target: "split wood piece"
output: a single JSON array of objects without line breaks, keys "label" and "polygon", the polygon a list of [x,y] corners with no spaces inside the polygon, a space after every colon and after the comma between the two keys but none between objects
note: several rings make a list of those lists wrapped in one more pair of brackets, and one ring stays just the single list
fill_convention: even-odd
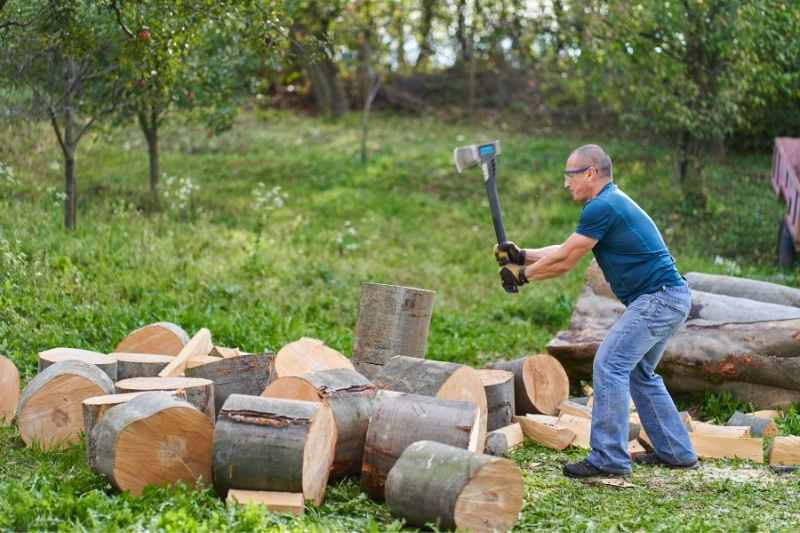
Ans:
[{"label": "split wood piece", "polygon": [[114,351],[119,352],[142,353],[177,356],[189,341],[189,336],[183,328],[171,322],[157,322],[134,330],[117,345]]},{"label": "split wood piece", "polygon": [[0,356],[0,424],[10,424],[15,416],[17,410],[20,393],[20,380],[18,370],[12,361],[4,356]]},{"label": "split wood piece", "polygon": [[340,368],[305,374],[301,377],[291,376],[277,379],[267,387],[261,395],[267,397],[323,402],[329,405],[333,412],[337,429],[337,439],[334,459],[331,471],[331,478],[335,479],[348,475],[357,475],[361,469],[365,439],[376,392],[375,386],[355,370]]},{"label": "split wood piece", "polygon": [[575,416],[591,419],[592,417],[592,410],[591,408],[576,402],[569,400],[565,400],[559,404],[558,410],[559,414],[568,414]]},{"label": "split wood piece", "polygon": [[773,420],[781,418],[781,412],[777,410],[762,410],[751,413],[754,416]]},{"label": "split wood piece", "polygon": [[770,303],[786,306],[800,307],[800,289],[793,288],[782,285],[745,278],[691,272],[685,275],[691,288],[695,290]]},{"label": "split wood piece", "polygon": [[290,376],[300,376],[308,372],[313,372],[338,368],[344,368],[355,370],[351,361],[339,352],[325,345],[323,341],[307,337],[303,337],[298,340],[290,343],[281,348],[275,356],[274,365],[271,379],[275,379]]},{"label": "split wood piece", "polygon": [[185,391],[186,401],[207,415],[212,422],[215,418],[214,383],[210,380],[201,378],[181,377],[164,378],[160,377],[150,378],[133,378],[117,382],[116,387],[118,393],[123,393],[153,391],[165,391],[169,392],[181,390]]},{"label": "split wood piece", "polygon": [[363,283],[355,332],[353,337],[352,358],[357,370],[370,379],[374,378],[384,364],[394,355],[403,355],[425,359],[427,348],[427,342],[435,293],[429,290],[373,283]]},{"label": "split wood piece", "polygon": [[142,377],[156,377],[168,364],[174,360],[174,356],[143,353],[137,353],[115,352],[110,355],[117,360],[117,381],[133,378]]},{"label": "split wood piece", "polygon": [[788,466],[800,465],[800,437],[796,436],[779,436],[774,439],[769,448],[768,456],[770,465],[790,465]]},{"label": "split wood piece", "polygon": [[304,513],[304,499],[302,493],[275,492],[267,491],[256,491],[233,489],[228,490],[227,502],[243,505],[248,504],[264,505],[268,511],[278,513],[286,513],[301,517]]},{"label": "split wood piece", "polygon": [[479,441],[479,428],[480,412],[473,402],[440,399],[426,396],[388,391],[378,391],[372,416],[370,420],[366,437],[362,469],[362,487],[370,497],[376,500],[383,500],[386,476],[407,446],[414,442],[422,440],[432,440],[472,451],[482,450],[485,442]]},{"label": "split wood piece", "polygon": [[405,519],[412,526],[424,527],[431,523],[437,528],[479,532],[507,531],[515,525],[523,503],[523,481],[521,471],[515,463],[507,459],[477,454],[455,447],[431,441],[420,441],[412,444],[406,448],[389,473],[386,483],[386,501],[392,514]]},{"label": "split wood piece", "polygon": [[557,425],[559,417],[555,416],[548,415],[534,414],[528,414],[524,416],[530,420],[545,424],[552,425]]},{"label": "split wood piece", "polygon": [[646,453],[646,449],[640,444],[638,440],[634,439],[629,441],[628,446],[628,452],[631,458],[632,459],[638,456]]},{"label": "split wood piece", "polygon": [[562,414],[558,419],[557,426],[568,428],[575,433],[575,438],[572,443],[573,446],[579,447],[585,449],[590,449],[591,420],[584,417],[580,417],[567,414]]},{"label": "split wood piece", "polygon": [[38,353],[38,372],[41,372],[48,367],[57,362],[68,360],[78,360],[96,366],[108,375],[112,382],[117,380],[117,364],[116,359],[109,355],[92,351],[79,349],[58,347]]},{"label": "split wood piece", "polygon": [[335,421],[330,407],[323,403],[231,394],[222,409],[214,433],[213,463],[215,486],[222,496],[230,489],[239,489],[302,493],[305,499],[314,501],[317,506],[322,503],[334,455],[337,435]]},{"label": "split wood piece", "polygon": [[511,371],[515,377],[515,405],[517,414],[538,413],[553,415],[557,413],[559,404],[564,400],[568,399],[569,391],[569,380],[563,367],[558,360],[548,354],[539,354],[523,358],[512,361],[502,361],[486,365],[490,368]]},{"label": "split wood piece", "polygon": [[149,392],[141,394],[125,403],[113,407],[106,412],[94,430],[96,453],[95,466],[98,472],[105,475],[117,489],[139,496],[147,485],[170,486],[180,481],[200,485],[211,485],[211,458],[213,427],[207,416],[186,401],[166,392]]},{"label": "split wood piece", "polygon": [[748,426],[721,426],[709,423],[694,421],[692,424],[692,432],[698,434],[734,438],[747,438],[751,437],[751,428]]},{"label": "split wood piece", "polygon": [[238,348],[231,348],[227,347],[213,346],[209,354],[211,356],[226,358],[237,357],[243,354]]},{"label": "split wood piece", "polygon": [[37,445],[44,450],[56,449],[79,441],[83,428],[82,402],[87,398],[114,393],[114,385],[108,375],[94,365],[76,360],[67,360],[53,364],[33,378],[23,391],[19,403],[17,414],[17,422],[22,440],[29,446]]},{"label": "split wood piece", "polygon": [[514,375],[510,372],[504,370],[483,369],[477,370],[484,387],[487,403],[487,431],[493,431],[511,424],[515,413]]},{"label": "split wood piece", "polygon": [[448,362],[429,360],[399,355],[391,358],[382,368],[374,380],[376,387],[380,389],[431,396],[442,399],[467,401],[477,406],[479,410],[478,430],[479,446],[475,451],[479,453],[483,451],[487,429],[487,399],[483,383],[477,371],[469,366]]},{"label": "split wood piece", "polygon": [[729,437],[690,432],[689,435],[691,442],[697,456],[703,459],[716,459],[737,458],[750,460],[756,463],[763,463],[763,438],[733,438]]},{"label": "split wood piece", "polygon": [[730,418],[726,424],[728,426],[748,426],[753,437],[763,437],[768,438],[778,436],[778,430],[777,426],[773,420],[769,418],[763,418],[749,414],[745,414],[737,411]]},{"label": "split wood piece", "polygon": [[[639,429],[637,432],[637,439],[647,450],[654,450],[652,443],[643,426],[637,413],[632,413],[629,418],[629,422],[630,426],[636,425]],[[692,419],[688,411],[680,411],[679,415],[684,426],[688,432],[692,432],[695,423]]]},{"label": "split wood piece", "polygon": [[247,354],[229,358],[218,358],[213,362],[195,367],[187,367],[184,374],[188,377],[204,378],[214,382],[215,412],[219,412],[227,398],[232,394],[260,395],[268,383],[273,361],[273,354],[269,353],[261,354]]},{"label": "split wood piece", "polygon": [[533,420],[523,416],[516,416],[514,421],[519,423],[525,436],[537,443],[549,448],[557,450],[562,450],[566,448],[575,440],[576,436],[572,430],[565,428]]},{"label": "split wood piece", "polygon": [[198,356],[191,359],[187,361],[184,371],[185,376],[185,370],[189,368],[193,368],[205,365],[207,364],[219,362],[223,358],[214,356],[209,355],[205,356]]},{"label": "split wood piece", "polygon": [[211,333],[208,329],[203,328],[195,334],[195,335],[180,351],[173,361],[168,364],[159,374],[160,377],[174,377],[180,375],[184,370],[187,362],[192,359],[203,356],[207,356],[212,347]]},{"label": "split wood piece", "polygon": [[490,432],[487,435],[485,450],[486,455],[501,456],[506,453],[522,446],[524,442],[524,436],[520,423],[514,423]]}]

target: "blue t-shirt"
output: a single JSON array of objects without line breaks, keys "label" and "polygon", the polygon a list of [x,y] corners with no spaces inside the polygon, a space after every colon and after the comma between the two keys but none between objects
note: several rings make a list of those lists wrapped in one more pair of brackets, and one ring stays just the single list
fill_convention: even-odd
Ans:
[{"label": "blue t-shirt", "polygon": [[685,283],[675,266],[674,260],[654,222],[632,199],[619,189],[612,181],[603,188],[598,195],[584,204],[576,233],[597,240],[593,253],[614,293],[626,306],[640,295],[655,292],[663,286],[677,286]]}]

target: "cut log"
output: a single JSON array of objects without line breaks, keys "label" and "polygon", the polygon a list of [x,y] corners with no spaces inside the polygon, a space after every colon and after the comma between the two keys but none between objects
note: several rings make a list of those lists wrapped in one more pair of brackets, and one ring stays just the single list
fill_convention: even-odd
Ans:
[{"label": "cut log", "polygon": [[384,486],[387,474],[408,445],[419,440],[431,440],[474,451],[482,449],[485,443],[479,440],[479,428],[480,412],[473,402],[439,399],[427,396],[386,391],[378,391],[373,412],[367,431],[362,468],[362,487],[372,499],[379,500],[384,499]]},{"label": "cut log", "polygon": [[188,361],[195,358],[208,355],[212,347],[211,333],[208,329],[202,328],[180,351],[173,361],[170,362],[159,374],[160,377],[174,377],[179,375],[183,372]]},{"label": "cut log", "polygon": [[694,449],[697,456],[703,459],[729,459],[736,458],[749,460],[758,463],[763,463],[763,439],[759,438],[735,438],[690,432],[689,436]]},{"label": "cut log", "polygon": [[139,496],[147,485],[168,486],[181,481],[194,484],[207,485],[211,483],[211,455],[213,427],[208,417],[193,406],[169,393],[149,392],[141,394],[125,403],[113,407],[106,412],[94,430],[96,453],[95,466],[98,472],[105,475],[117,489]]},{"label": "cut log", "polygon": [[487,433],[485,449],[485,454],[496,456],[502,456],[507,452],[518,448],[522,446],[524,442],[524,437],[520,423],[514,423]]},{"label": "cut log", "polygon": [[569,429],[575,434],[575,438],[571,444],[574,446],[585,449],[590,449],[591,420],[584,417],[580,417],[567,414],[563,414],[559,417],[556,425],[562,427]]},{"label": "cut log", "polygon": [[20,382],[19,373],[16,367],[12,361],[4,356],[0,356],[0,424],[10,424],[15,416],[17,410],[20,393]]},{"label": "cut log", "polygon": [[691,431],[695,433],[704,435],[725,437],[732,438],[747,438],[751,437],[751,430],[749,426],[721,426],[702,422],[694,421],[691,425],[692,429]]},{"label": "cut log", "polygon": [[267,397],[322,402],[330,406],[334,415],[337,431],[337,439],[334,459],[331,471],[331,478],[336,479],[348,475],[357,475],[361,470],[365,439],[376,392],[375,386],[355,370],[344,368],[306,373],[302,377],[292,376],[277,379],[264,390],[262,396]]},{"label": "cut log", "polygon": [[475,451],[479,453],[483,451],[487,429],[487,400],[484,386],[477,371],[468,366],[455,363],[422,359],[414,357],[395,356],[384,365],[374,380],[375,385],[380,389],[431,396],[442,399],[467,401],[477,406],[479,410],[478,430],[479,446]]},{"label": "cut log", "polygon": [[749,414],[745,414],[737,411],[730,418],[726,424],[728,426],[746,426],[750,428],[751,435],[755,437],[763,437],[768,438],[777,436],[778,432],[778,428],[773,420],[768,418],[763,418]]},{"label": "cut log", "polygon": [[800,307],[800,289],[793,288],[778,284],[744,278],[692,272],[685,274],[691,288],[695,290],[764,302],[787,306]]},{"label": "cut log", "polygon": [[191,368],[202,366],[207,364],[216,363],[222,360],[223,358],[215,356],[208,355],[206,356],[198,356],[191,359],[187,361],[185,366],[183,375],[185,375],[185,370]]},{"label": "cut log", "polygon": [[142,353],[177,356],[189,341],[189,335],[179,326],[170,322],[158,322],[135,330],[122,340],[116,347],[114,351],[119,352]]},{"label": "cut log", "polygon": [[515,422],[519,423],[525,436],[535,442],[549,448],[557,450],[562,450],[566,448],[575,440],[576,436],[574,432],[567,428],[559,427],[530,419],[524,416],[515,416]]},{"label": "cut log", "polygon": [[266,491],[251,491],[247,490],[229,489],[227,499],[227,503],[243,504],[255,504],[265,506],[270,512],[291,514],[297,516],[302,516],[305,511],[303,493],[274,492]]},{"label": "cut log", "polygon": [[525,418],[541,423],[549,425],[557,425],[559,417],[555,416],[548,415],[534,414],[526,414]]},{"label": "cut log", "polygon": [[261,354],[246,354],[234,357],[219,359],[213,362],[195,367],[186,367],[185,376],[211,380],[214,384],[215,411],[219,412],[223,404],[231,394],[260,395],[268,383],[271,372],[274,354],[270,353]]},{"label": "cut log", "polygon": [[355,333],[353,339],[352,358],[357,370],[370,379],[374,378],[384,364],[395,355],[405,355],[411,357],[426,358],[427,342],[435,292],[429,290],[372,283],[363,283]]},{"label": "cut log", "polygon": [[514,375],[510,372],[502,370],[484,369],[478,371],[479,375],[484,387],[487,403],[487,431],[492,431],[511,425],[515,412],[515,402]]},{"label": "cut log", "polygon": [[628,452],[632,460],[637,456],[642,455],[646,453],[646,449],[640,444],[638,440],[634,439],[634,440],[629,441],[628,448]]},{"label": "cut log", "polygon": [[79,349],[58,347],[38,353],[38,372],[41,372],[48,367],[57,362],[68,360],[76,360],[91,364],[97,367],[108,375],[112,382],[117,381],[117,364],[116,359],[111,356],[97,352]]},{"label": "cut log", "polygon": [[759,410],[761,411],[756,411],[750,414],[758,417],[773,420],[778,419],[782,416],[780,412],[776,410]]},{"label": "cut log", "polygon": [[515,406],[517,415],[523,415],[527,413],[538,413],[553,415],[557,413],[559,404],[564,400],[568,399],[569,389],[569,380],[563,367],[559,361],[545,353],[510,361],[497,362],[487,365],[490,368],[511,371],[515,377]]},{"label": "cut log", "polygon": [[17,422],[22,440],[29,446],[37,445],[44,450],[55,449],[79,442],[83,428],[82,403],[86,398],[114,393],[114,385],[108,375],[94,365],[75,360],[67,360],[53,364],[33,378],[23,391],[18,405]]},{"label": "cut log", "polygon": [[118,393],[124,393],[154,391],[164,391],[169,392],[183,390],[186,395],[186,401],[207,415],[212,422],[215,418],[214,385],[211,380],[199,378],[181,377],[167,378],[154,377],[150,378],[133,378],[117,382],[116,389]]},{"label": "cut log", "polygon": [[479,532],[507,531],[514,526],[523,503],[523,485],[522,474],[518,466],[510,460],[477,454],[451,446],[431,441],[419,441],[408,446],[390,471],[386,483],[386,501],[391,512],[413,526],[424,527],[431,523],[437,528]]},{"label": "cut log", "polygon": [[174,360],[174,356],[151,354],[144,354],[120,352],[116,352],[109,355],[117,360],[117,381],[133,378],[142,377],[156,377],[168,364]]},{"label": "cut log", "polygon": [[774,439],[769,448],[768,456],[770,465],[800,465],[800,436],[779,436]]},{"label": "cut log", "polygon": [[591,419],[592,417],[592,409],[584,405],[569,400],[565,400],[559,404],[558,410],[559,414],[568,414],[575,416]]},{"label": "cut log", "polygon": [[339,368],[344,368],[355,370],[351,361],[339,352],[325,345],[321,340],[305,337],[290,343],[279,350],[274,360],[274,366],[271,379],[275,379],[290,376],[300,376],[308,372],[314,372]]},{"label": "cut log", "polygon": [[231,394],[222,409],[215,429],[213,459],[215,487],[223,495],[230,489],[238,489],[302,493],[305,499],[314,501],[317,506],[322,503],[334,455],[336,440],[336,426],[331,409],[323,403]]},{"label": "cut log", "polygon": [[[238,348],[231,348],[227,347],[213,346],[209,354],[211,356],[226,358],[237,357],[243,354]],[[275,494],[280,494],[279,492]]]}]

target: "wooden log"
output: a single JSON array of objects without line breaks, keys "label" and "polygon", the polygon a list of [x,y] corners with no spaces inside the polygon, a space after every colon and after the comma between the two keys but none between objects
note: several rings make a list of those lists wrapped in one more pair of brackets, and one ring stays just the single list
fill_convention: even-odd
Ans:
[{"label": "wooden log", "polygon": [[786,306],[800,307],[800,289],[793,288],[777,284],[745,278],[694,272],[691,272],[685,275],[691,288],[695,290],[764,302]]},{"label": "wooden log", "polygon": [[274,365],[271,379],[275,379],[290,376],[300,376],[306,373],[337,368],[344,368],[355,370],[351,361],[339,352],[325,345],[323,341],[307,337],[304,337],[296,341],[289,343],[279,350],[274,359]]},{"label": "wooden log", "polygon": [[317,506],[322,503],[335,451],[336,426],[331,409],[324,403],[231,394],[222,409],[214,433],[213,461],[215,488],[223,495],[231,488],[285,492],[302,492],[305,499],[312,500]]},{"label": "wooden log", "polygon": [[751,414],[758,417],[773,420],[781,418],[781,413],[777,410],[760,410],[752,413]]},{"label": "wooden log", "polygon": [[114,393],[114,385],[108,375],[94,365],[76,360],[66,360],[53,364],[34,377],[24,390],[20,398],[17,414],[17,421],[22,439],[29,446],[37,445],[44,450],[55,449],[78,442],[83,428],[82,403],[86,398]]},{"label": "wooden log", "polygon": [[212,423],[215,419],[214,383],[208,379],[184,377],[163,378],[158,376],[150,378],[132,378],[117,382],[116,389],[118,393],[157,391],[171,392],[181,390],[185,391],[186,401],[208,416]]},{"label": "wooden log", "polygon": [[789,466],[800,465],[800,436],[779,436],[774,439],[769,448],[768,456],[770,465],[787,465]]},{"label": "wooden log", "polygon": [[474,451],[482,449],[485,443],[479,440],[479,428],[480,412],[473,402],[440,399],[426,396],[384,390],[377,392],[373,414],[370,420],[366,437],[362,469],[362,487],[372,499],[379,500],[384,499],[384,484],[389,471],[408,445],[419,440],[431,440]]},{"label": "wooden log", "polygon": [[412,526],[424,527],[431,523],[437,528],[479,532],[508,531],[516,522],[523,503],[523,485],[522,474],[518,466],[510,460],[477,454],[455,447],[431,441],[419,441],[408,446],[390,471],[386,483],[386,502],[393,515],[403,518]]},{"label": "wooden log", "polygon": [[575,440],[576,436],[574,432],[568,428],[560,427],[531,419],[524,416],[515,416],[515,422],[519,423],[525,436],[535,442],[549,448],[557,450],[562,450],[566,448]]},{"label": "wooden log", "polygon": [[636,456],[645,454],[647,451],[640,443],[637,439],[629,441],[628,448],[628,453],[633,460]]},{"label": "wooden log", "polygon": [[427,349],[427,341],[435,293],[430,290],[363,282],[355,333],[353,338],[352,359],[358,370],[369,379],[373,379],[383,365],[394,355],[405,355],[410,357],[425,358]]},{"label": "wooden log", "polygon": [[48,367],[57,362],[68,360],[75,360],[82,361],[97,367],[108,375],[112,382],[117,381],[117,364],[116,359],[108,355],[97,352],[79,349],[58,347],[38,353],[38,372],[41,372]]},{"label": "wooden log", "polygon": [[750,428],[751,435],[755,437],[763,437],[768,438],[777,436],[778,432],[778,428],[773,420],[768,418],[763,418],[749,414],[742,413],[737,411],[730,418],[725,425],[730,426],[746,426]]},{"label": "wooden log", "polygon": [[244,354],[237,348],[231,348],[227,347],[213,346],[209,354],[211,356],[226,358],[237,357]]},{"label": "wooden log", "polygon": [[186,375],[186,369],[199,367],[207,364],[216,363],[222,360],[224,358],[208,355],[206,356],[200,356],[194,357],[186,362],[186,366],[182,375]]},{"label": "wooden log", "polygon": [[689,435],[692,445],[698,457],[702,459],[716,459],[735,458],[751,460],[756,463],[763,463],[763,439],[759,438],[734,438],[723,436],[701,434],[703,433],[690,432]]},{"label": "wooden log", "polygon": [[170,322],[159,322],[136,329],[124,338],[115,348],[114,352],[142,353],[177,356],[189,341],[189,335],[179,326]]},{"label": "wooden log", "polygon": [[568,398],[569,390],[569,380],[563,367],[559,361],[545,353],[510,361],[501,361],[486,365],[490,368],[511,371],[515,377],[515,406],[517,415],[523,415],[527,413],[538,413],[553,415],[557,413],[559,404]]},{"label": "wooden log", "polygon": [[127,379],[141,377],[156,377],[168,364],[174,360],[174,356],[154,354],[146,354],[119,352],[111,353],[111,357],[115,358],[117,362],[117,381],[121,381]]},{"label": "wooden log", "polygon": [[331,470],[331,478],[336,479],[348,475],[357,475],[361,470],[365,440],[376,392],[375,386],[355,370],[343,368],[306,373],[302,377],[294,376],[280,378],[270,384],[263,392],[262,397],[291,399],[326,403],[332,409],[337,429],[337,437],[334,460]]},{"label": "wooden log", "polygon": [[514,374],[503,370],[481,369],[478,373],[483,384],[487,402],[487,431],[493,431],[511,425],[515,411]]},{"label": "wooden log", "polygon": [[479,428],[479,446],[475,451],[479,453],[483,451],[487,429],[487,400],[484,386],[477,371],[468,366],[455,363],[422,359],[414,357],[396,356],[388,361],[374,379],[375,386],[380,389],[431,396],[442,399],[467,401],[477,406],[479,410],[478,430]]},{"label": "wooden log", "polygon": [[591,420],[584,417],[580,417],[567,414],[563,414],[558,417],[557,426],[563,427],[569,429],[575,434],[575,438],[571,444],[574,446],[590,450]]},{"label": "wooden log", "polygon": [[558,411],[559,415],[564,414],[568,414],[575,416],[591,419],[592,417],[592,409],[584,405],[569,400],[565,400],[560,403],[558,407]]},{"label": "wooden log", "polygon": [[181,350],[178,354],[159,374],[160,377],[174,377],[179,375],[183,372],[188,361],[195,358],[208,355],[212,347],[211,333],[208,329],[202,328],[189,341]]},{"label": "wooden log", "polygon": [[0,356],[0,424],[10,424],[15,416],[17,410],[20,393],[20,380],[18,370],[12,361],[4,356]]},{"label": "wooden log", "polygon": [[704,435],[725,437],[732,438],[747,438],[751,437],[751,430],[749,426],[721,426],[697,421],[693,421],[691,425],[691,431],[695,433]]},{"label": "wooden log", "polygon": [[524,436],[520,423],[513,423],[506,426],[487,433],[485,449],[485,454],[496,456],[501,456],[508,452],[518,448],[522,446],[524,442]]},{"label": "wooden log", "polygon": [[208,417],[193,406],[170,393],[158,392],[148,392],[109,409],[100,420],[94,431],[96,451],[95,467],[98,472],[105,475],[116,488],[138,497],[147,485],[170,486],[180,481],[201,485],[211,484],[211,455],[213,427]]},{"label": "wooden log", "polygon": [[305,508],[303,494],[299,493],[278,492],[266,491],[254,491],[234,489],[229,489],[227,499],[228,504],[250,504],[263,505],[270,512],[290,514],[296,516],[303,516]]},{"label": "wooden log", "polygon": [[270,353],[246,354],[234,357],[219,359],[213,362],[195,367],[186,367],[185,376],[211,380],[214,384],[215,411],[218,413],[225,401],[231,394],[260,395],[268,383],[271,372],[274,355]]}]

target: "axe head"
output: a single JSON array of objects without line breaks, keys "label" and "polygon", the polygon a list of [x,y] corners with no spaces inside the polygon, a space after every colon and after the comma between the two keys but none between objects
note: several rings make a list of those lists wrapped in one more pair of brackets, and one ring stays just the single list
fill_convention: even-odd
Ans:
[{"label": "axe head", "polygon": [[487,143],[470,145],[454,149],[454,161],[458,172],[461,173],[464,169],[487,163],[492,160],[501,153],[500,142],[497,140]]}]

